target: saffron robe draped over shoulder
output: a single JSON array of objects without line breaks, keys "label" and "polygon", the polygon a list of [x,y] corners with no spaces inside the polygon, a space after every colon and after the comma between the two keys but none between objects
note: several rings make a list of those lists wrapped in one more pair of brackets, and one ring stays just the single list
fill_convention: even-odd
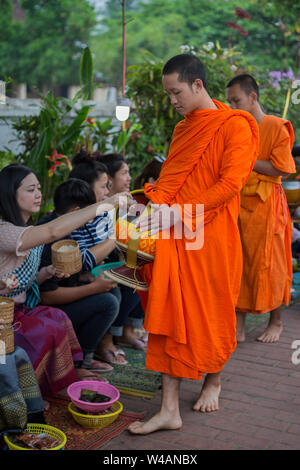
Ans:
[{"label": "saffron robe draped over shoulder", "polygon": [[186,242],[191,243],[184,230],[182,239],[174,237],[174,227],[170,231],[170,238],[164,239],[160,236],[156,243],[156,256],[153,264],[145,266],[143,273],[149,287],[147,298],[144,327],[149,333],[146,367],[174,377],[201,379],[203,372],[219,372],[236,347],[235,319],[235,306],[239,290],[242,271],[242,252],[237,222],[239,210],[239,194],[251,173],[258,151],[258,127],[251,115],[243,111],[232,110],[225,104],[215,101],[217,109],[198,110],[188,114],[175,128],[169,154],[162,168],[161,174],[155,185],[145,184],[145,195],[155,203],[172,205],[176,204],[181,208],[188,204],[188,215],[192,220],[194,229],[201,217],[196,214],[196,204],[204,204],[204,230],[197,232],[196,237],[204,234],[204,243],[187,250]]},{"label": "saffron robe draped over shoulder", "polygon": [[[281,185],[281,176],[277,177],[266,176],[253,171],[241,194],[241,207],[239,219],[239,223],[244,259],[243,273],[240,292],[237,304],[237,311],[250,312],[257,314],[269,312],[279,307],[284,303],[289,304],[292,279],[292,262],[291,243],[292,229],[289,211],[286,197]],[[272,115],[263,118],[259,125],[260,143],[258,160],[270,160],[274,167],[280,171],[288,173],[295,173],[295,164],[291,152],[294,140],[294,132],[290,122]]]}]

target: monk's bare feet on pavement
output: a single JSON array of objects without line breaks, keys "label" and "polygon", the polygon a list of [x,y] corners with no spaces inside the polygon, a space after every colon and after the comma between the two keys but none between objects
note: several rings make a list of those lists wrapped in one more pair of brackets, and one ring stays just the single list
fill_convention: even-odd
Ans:
[{"label": "monk's bare feet on pavement", "polygon": [[219,410],[219,397],[221,390],[221,383],[220,372],[215,374],[207,374],[201,393],[199,398],[193,407],[193,410],[203,412],[211,412]]},{"label": "monk's bare feet on pavement", "polygon": [[175,430],[181,428],[182,424],[181,416],[177,416],[172,413],[164,413],[160,412],[155,415],[148,421],[144,422],[137,421],[129,425],[128,429],[132,434],[136,434],[145,435],[161,429],[171,430]]},{"label": "monk's bare feet on pavement", "polygon": [[162,374],[162,402],[160,411],[147,421],[142,423],[138,421],[131,423],[128,429],[132,434],[136,434],[145,435],[161,429],[172,430],[179,429],[182,425],[179,407],[179,396],[180,378],[171,377],[166,374]]},{"label": "monk's bare feet on pavement", "polygon": [[246,317],[247,313],[241,312],[236,312],[237,321],[236,326],[236,338],[238,343],[246,342],[245,341],[246,337],[245,336],[245,329]]},{"label": "monk's bare feet on pavement", "polygon": [[274,343],[278,342],[283,328],[282,323],[283,322],[280,322],[276,324],[270,324],[262,335],[257,338],[257,341],[265,343]]},{"label": "monk's bare feet on pavement", "polygon": [[263,334],[257,338],[257,341],[265,343],[275,343],[279,341],[280,336],[283,329],[283,327],[281,319],[281,308],[279,308],[270,312],[270,318],[268,326]]}]

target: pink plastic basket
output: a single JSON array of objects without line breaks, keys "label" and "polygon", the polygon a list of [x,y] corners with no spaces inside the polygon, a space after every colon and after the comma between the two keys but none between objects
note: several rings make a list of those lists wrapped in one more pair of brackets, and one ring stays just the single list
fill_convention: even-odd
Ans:
[{"label": "pink plastic basket", "polygon": [[[68,387],[67,392],[72,401],[74,405],[83,410],[91,412],[95,412],[102,411],[108,408],[115,402],[119,399],[120,393],[118,389],[111,385],[103,382],[97,381],[78,381],[80,382],[75,382]],[[83,388],[94,391],[107,396],[111,398],[111,400],[106,402],[98,403],[85,402],[79,399],[81,392]]]}]

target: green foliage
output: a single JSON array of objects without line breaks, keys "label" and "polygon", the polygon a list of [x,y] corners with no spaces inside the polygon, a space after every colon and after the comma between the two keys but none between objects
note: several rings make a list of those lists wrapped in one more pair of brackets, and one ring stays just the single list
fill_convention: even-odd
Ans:
[{"label": "green foliage", "polygon": [[[238,5],[230,1],[218,0],[152,0],[145,2],[136,2],[134,9],[128,8],[126,16],[128,22],[127,27],[127,59],[128,65],[143,64],[145,49],[165,61],[172,56],[178,53],[179,47],[184,44],[197,48],[202,44],[219,41],[222,46],[231,49],[234,45],[243,55],[244,61],[249,64],[254,64],[259,68],[265,70],[276,70],[280,67],[286,70],[290,67],[297,71],[299,64],[299,2],[275,0],[239,0]],[[97,35],[93,37],[92,48],[95,52],[95,70],[101,73],[105,80],[117,84],[121,84],[122,54],[122,35],[121,10],[119,2],[111,2],[115,7],[113,13],[109,10],[102,20],[102,26]],[[247,11],[251,19],[238,17],[235,10],[237,6]],[[235,23],[243,30],[233,29],[228,26],[228,22]],[[289,4],[285,9],[280,4]]]},{"label": "green foliage", "polygon": [[71,166],[72,157],[78,152],[81,147],[88,149],[92,153],[97,151],[101,153],[114,152],[122,153],[139,127],[133,124],[129,129],[122,131],[114,126],[111,119],[101,122],[88,117],[92,105],[82,105],[78,110],[80,93],[72,100],[54,96],[50,90],[46,95],[41,95],[43,105],[38,116],[23,117],[13,124],[17,139],[24,149],[19,154],[14,155],[10,152],[0,152],[2,168],[13,161],[21,163],[34,169],[41,184],[43,196],[42,200],[41,215],[50,210],[55,188],[68,177]]},{"label": "green foliage", "polygon": [[[67,158],[71,158],[76,151],[80,138],[90,107],[91,106],[84,106],[78,111],[75,110],[76,100],[71,101],[64,98],[55,98],[51,90],[45,95],[40,95],[43,103],[39,116],[21,118],[12,125],[16,132],[19,141],[25,149],[16,156],[16,160],[34,169],[42,186],[43,192],[43,207],[48,206],[52,199],[54,188],[67,177],[69,170]],[[66,157],[58,159],[54,156],[57,154]],[[71,113],[75,114],[75,118],[71,118]],[[55,170],[52,177],[51,168]]]},{"label": "green foliage", "polygon": [[24,149],[19,155],[15,155],[20,164],[21,163],[27,162],[29,158],[30,153],[35,145],[38,139],[39,130],[40,126],[40,116],[24,116],[13,122],[12,127],[16,132],[17,140],[23,143]]},{"label": "green foliage", "polygon": [[197,50],[193,49],[205,66],[207,81],[207,88],[208,92],[212,98],[222,101],[226,101],[226,92],[225,94],[226,85],[233,76],[235,71],[241,66],[241,53],[237,52],[235,48],[230,48],[230,49],[221,47],[220,42],[216,40],[216,45],[212,42],[202,45],[202,47]]},{"label": "green foliage", "polygon": [[1,0],[0,29],[0,51],[1,75],[13,76],[17,83],[25,82],[33,86],[40,86],[45,85],[50,86],[79,83],[79,63],[83,45],[89,43],[90,33],[96,22],[94,10],[88,0],[19,0],[19,4],[23,9],[26,16],[24,20],[14,20],[12,14],[12,0]]},{"label": "green foliage", "polygon": [[6,150],[8,151],[0,151],[0,170],[1,170],[8,165],[13,163],[17,163],[15,156],[10,150]]},{"label": "green foliage", "polygon": [[[163,88],[161,80],[164,61],[156,58],[148,52],[144,52],[142,64],[129,67],[127,96],[131,99],[134,105],[130,118],[132,122],[139,125],[138,131],[134,132],[126,148],[126,152],[130,165],[133,178],[137,175],[155,154],[167,155],[174,127],[182,118],[175,110]],[[240,54],[233,49],[223,49],[217,41],[217,45],[210,43],[202,46],[198,51],[194,47],[183,46],[181,51],[197,54],[205,65],[207,73],[207,85],[209,94],[216,99],[225,101],[225,91],[226,85],[233,75],[234,71],[237,67],[231,63],[235,58],[237,62]]]},{"label": "green foliage", "polygon": [[17,139],[24,149],[15,157],[17,161],[34,169],[41,184],[43,193],[43,202],[42,213],[49,209],[55,188],[59,184],[67,177],[71,166],[70,160],[80,147],[86,144],[88,147],[88,114],[91,109],[91,105],[81,104],[78,110],[79,99],[90,96],[93,90],[93,61],[89,48],[86,48],[83,53],[81,63],[80,72],[83,87],[72,100],[61,97],[56,98],[50,90],[44,95],[38,92],[42,101],[42,106],[38,116],[23,117],[14,122],[13,128],[16,132]]},{"label": "green foliage", "polygon": [[127,85],[128,87],[127,95],[133,102],[135,106],[135,112],[138,116],[142,125],[152,126],[154,131],[157,125],[152,122],[154,120],[164,126],[164,131],[165,135],[169,135],[170,130],[174,127],[174,122],[176,122],[174,108],[169,102],[168,97],[163,89],[161,81],[164,62],[158,59],[146,52],[144,58],[143,64],[129,67],[129,73]]},{"label": "green foliage", "polygon": [[[300,142],[300,124],[299,103],[292,99],[294,89],[292,88],[293,80],[286,77],[284,72],[277,71],[277,73],[280,77],[279,81],[275,81],[269,74],[264,74],[257,71],[255,75],[260,87],[260,101],[263,108],[266,113],[275,115],[290,120],[293,126],[295,134],[295,142]],[[283,114],[286,110],[286,115]]]},{"label": "green foliage", "polygon": [[80,66],[80,82],[81,84],[83,97],[88,100],[92,99],[93,93],[93,61],[91,52],[89,48],[90,47],[86,47],[83,52],[81,59]]}]

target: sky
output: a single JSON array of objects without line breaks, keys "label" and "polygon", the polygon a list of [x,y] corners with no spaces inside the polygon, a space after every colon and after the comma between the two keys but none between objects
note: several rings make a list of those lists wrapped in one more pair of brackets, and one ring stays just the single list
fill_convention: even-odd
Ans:
[{"label": "sky", "polygon": [[88,1],[98,9],[99,7],[99,9],[104,7],[106,2],[106,0],[90,0]]}]

